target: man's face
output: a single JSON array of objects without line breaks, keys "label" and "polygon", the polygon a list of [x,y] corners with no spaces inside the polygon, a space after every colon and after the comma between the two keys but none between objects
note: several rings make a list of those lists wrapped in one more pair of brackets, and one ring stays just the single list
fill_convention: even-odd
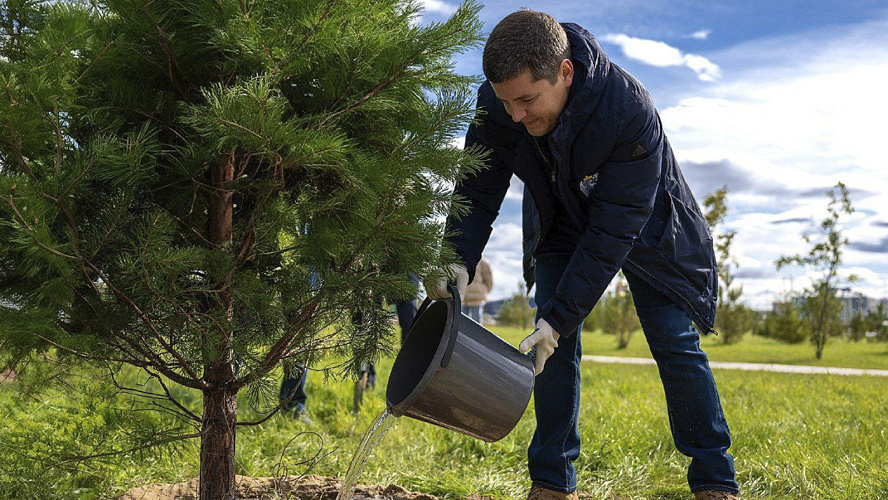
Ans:
[{"label": "man's face", "polygon": [[515,122],[522,122],[531,136],[542,136],[550,132],[557,126],[560,115],[567,102],[573,75],[573,67],[571,61],[566,59],[561,64],[558,75],[554,84],[546,79],[534,80],[529,69],[512,79],[499,83],[492,83],[492,87],[508,113]]}]

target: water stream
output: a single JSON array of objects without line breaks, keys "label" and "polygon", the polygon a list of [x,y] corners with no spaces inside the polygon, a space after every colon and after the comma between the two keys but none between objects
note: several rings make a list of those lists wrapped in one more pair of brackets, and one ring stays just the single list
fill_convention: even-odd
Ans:
[{"label": "water stream", "polygon": [[351,461],[347,472],[343,479],[342,486],[336,500],[352,500],[356,486],[355,482],[363,470],[371,454],[374,447],[381,441],[397,420],[387,408],[378,416],[373,421],[365,433]]}]

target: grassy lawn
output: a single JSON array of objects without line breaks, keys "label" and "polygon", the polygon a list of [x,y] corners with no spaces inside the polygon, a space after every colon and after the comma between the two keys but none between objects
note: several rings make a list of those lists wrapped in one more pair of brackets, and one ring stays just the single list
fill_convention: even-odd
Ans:
[{"label": "grassy lawn", "polygon": [[[735,440],[733,450],[745,499],[866,499],[888,495],[888,415],[888,379],[724,371],[715,374]],[[583,453],[577,464],[580,490],[603,500],[616,493],[639,499],[689,498],[684,477],[689,460],[673,449],[662,391],[655,367],[585,364],[582,369],[581,429]],[[488,444],[419,422],[402,419],[381,444],[366,468],[362,481],[399,484],[441,496],[459,498],[472,494],[517,499],[527,492],[525,449],[533,430],[533,416],[530,409],[515,431],[500,442]],[[309,383],[309,397],[316,428],[333,443],[340,443],[342,448],[316,467],[319,473],[341,476],[364,429],[375,415],[384,409],[384,391],[375,391],[356,422],[342,416],[351,396],[348,388]],[[301,428],[281,418],[268,429],[251,429],[251,438],[241,432],[242,453],[264,441],[267,452],[279,450],[283,441]],[[253,460],[263,455],[255,452],[249,460],[257,466],[250,474],[263,474],[264,467]],[[292,455],[293,462],[306,458],[310,449]],[[380,366],[381,381],[386,379],[390,362]]]},{"label": "grassy lawn", "polygon": [[[735,441],[731,451],[735,457],[744,499],[867,499],[888,497],[888,378],[716,371],[716,377]],[[655,367],[585,363],[582,368],[583,386],[580,421],[583,452],[577,463],[580,490],[598,498],[689,499],[684,477],[689,460],[673,449],[662,390]],[[9,386],[0,386],[0,498],[100,498],[118,494],[133,486],[154,482],[177,482],[198,475],[197,440],[165,453],[148,452],[105,458],[90,467],[58,468],[44,462],[28,462],[21,449],[64,448],[86,437],[89,427],[108,433],[110,441],[124,432],[116,421],[102,427],[102,410],[85,405],[67,391],[40,398],[13,398]],[[375,451],[359,483],[397,483],[407,488],[457,500],[471,494],[503,498],[521,498],[528,488],[525,449],[533,429],[533,416],[530,408],[514,432],[500,442],[489,444],[407,418],[400,419]],[[274,417],[262,426],[239,428],[237,447],[239,474],[267,477],[281,471],[291,474],[307,472],[307,462],[320,450],[322,459],[308,472],[342,477],[366,427],[385,408],[384,387],[392,362],[389,358],[378,364],[379,386],[365,397],[365,404],[358,417],[351,414],[352,383],[325,379],[314,372],[308,382],[310,426],[285,416]],[[709,346],[708,352],[726,354],[730,360],[789,362],[765,350],[765,340],[750,338],[735,347]],[[614,337],[587,334],[584,340],[587,353],[613,354]],[[647,347],[638,335],[624,355],[643,355]],[[841,350],[855,345],[828,345],[825,356],[854,356]],[[240,403],[240,420],[255,419],[244,394]],[[808,364],[809,345],[791,347],[802,352],[790,358]],[[516,345],[524,331],[497,330]],[[196,393],[184,397],[192,408],[201,405]],[[26,440],[27,448],[9,445]],[[125,399],[114,403],[115,407],[126,407]]]},{"label": "grassy lawn", "polygon": [[[851,342],[841,339],[830,339],[826,346],[822,360],[816,360],[814,347],[806,342],[798,344],[787,344],[771,339],[747,334],[740,342],[730,345],[723,344],[718,336],[711,335],[701,336],[701,344],[711,361],[721,361],[764,363],[879,369],[888,369],[888,343]],[[582,332],[583,354],[611,356],[651,357],[647,344],[641,331],[635,331],[627,349],[617,349],[616,336],[606,335],[597,330],[592,332]],[[494,331],[515,346],[530,332],[523,329],[512,327],[492,327]]]}]

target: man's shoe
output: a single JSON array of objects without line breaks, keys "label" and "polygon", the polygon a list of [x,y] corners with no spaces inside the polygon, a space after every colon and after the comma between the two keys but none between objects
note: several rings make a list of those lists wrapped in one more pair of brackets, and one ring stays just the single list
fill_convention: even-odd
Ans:
[{"label": "man's shoe", "polygon": [[704,491],[695,492],[694,495],[695,500],[738,500],[738,497],[734,494],[730,492],[719,490],[706,490]]},{"label": "man's shoe", "polygon": [[578,495],[576,491],[568,493],[556,491],[537,486],[532,486],[527,496],[527,500],[578,500]]}]

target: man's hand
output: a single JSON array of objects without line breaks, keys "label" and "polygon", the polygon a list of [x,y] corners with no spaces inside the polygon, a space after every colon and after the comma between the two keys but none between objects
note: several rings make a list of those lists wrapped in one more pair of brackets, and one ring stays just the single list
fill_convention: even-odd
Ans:
[{"label": "man's hand", "polygon": [[426,292],[429,298],[436,300],[444,299],[450,297],[450,293],[447,286],[448,274],[454,279],[461,299],[465,297],[469,277],[468,272],[465,266],[460,264],[452,264],[446,269],[438,269],[437,272],[428,276],[425,283]]},{"label": "man's hand", "polygon": [[537,323],[535,331],[520,343],[519,350],[522,354],[527,354],[533,346],[536,346],[536,363],[534,376],[541,374],[548,358],[553,354],[554,350],[558,345],[558,340],[560,336],[544,319],[540,319]]}]

